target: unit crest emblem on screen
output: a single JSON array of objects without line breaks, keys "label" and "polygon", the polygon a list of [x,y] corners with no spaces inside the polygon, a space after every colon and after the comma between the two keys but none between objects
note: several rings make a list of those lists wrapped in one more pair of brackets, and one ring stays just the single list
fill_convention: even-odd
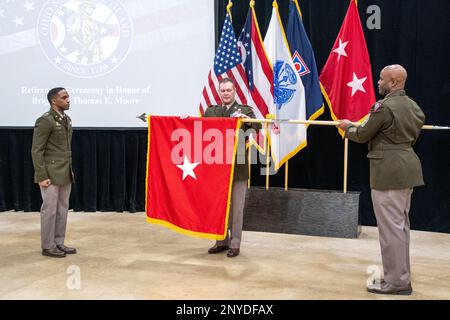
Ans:
[{"label": "unit crest emblem on screen", "polygon": [[126,10],[118,0],[85,1],[77,0],[50,0],[41,10],[37,23],[38,38],[43,52],[54,66],[68,74],[79,77],[97,77],[105,74],[117,68],[125,59],[131,46],[133,35],[132,22]]}]

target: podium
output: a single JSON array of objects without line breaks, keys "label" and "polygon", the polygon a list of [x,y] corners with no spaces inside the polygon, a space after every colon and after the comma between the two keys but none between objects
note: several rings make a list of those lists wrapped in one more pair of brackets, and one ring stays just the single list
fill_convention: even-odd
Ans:
[{"label": "podium", "polygon": [[263,187],[251,187],[247,192],[244,213],[243,230],[316,236],[347,238],[357,238],[361,231],[360,192],[348,192],[323,190],[295,189],[271,188],[267,190]]}]

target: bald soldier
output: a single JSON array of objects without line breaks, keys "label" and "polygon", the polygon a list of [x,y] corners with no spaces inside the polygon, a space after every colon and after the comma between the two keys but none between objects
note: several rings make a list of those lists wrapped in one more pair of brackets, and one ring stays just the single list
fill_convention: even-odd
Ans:
[{"label": "bald soldier", "polygon": [[412,147],[418,138],[425,119],[425,115],[417,104],[405,94],[404,89],[407,77],[406,69],[399,65],[391,65],[386,67],[381,71],[378,83],[379,94],[385,98],[378,101],[373,105],[367,118],[360,126],[356,126],[348,120],[339,121],[338,127],[345,130],[345,137],[359,143],[369,142],[368,147],[369,151],[367,156],[370,160],[370,183],[373,206],[378,226],[384,275],[384,279],[367,287],[368,292],[383,294],[395,294],[410,295],[412,292],[409,250],[410,234],[409,211],[413,187],[424,185],[420,160],[414,151]]}]

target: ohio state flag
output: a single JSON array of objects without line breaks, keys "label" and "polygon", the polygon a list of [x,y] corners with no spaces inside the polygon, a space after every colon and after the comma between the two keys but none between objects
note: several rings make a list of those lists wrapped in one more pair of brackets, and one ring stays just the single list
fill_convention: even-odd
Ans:
[{"label": "ohio state flag", "polygon": [[[324,90],[324,95],[329,107],[333,120],[347,119],[351,121],[361,121],[369,112],[371,107],[375,102],[375,97],[372,79],[371,65],[357,7],[355,0],[351,0],[347,13],[328,59],[320,75],[320,81]],[[342,136],[343,131],[339,130]]]},{"label": "ohio state flag", "polygon": [[238,139],[237,135],[240,122],[238,118],[201,118],[191,117],[183,120],[178,117],[149,116],[146,192],[146,205],[147,221],[153,223],[160,224],[181,233],[193,236],[215,240],[223,240],[226,234],[230,202],[235,157]]}]

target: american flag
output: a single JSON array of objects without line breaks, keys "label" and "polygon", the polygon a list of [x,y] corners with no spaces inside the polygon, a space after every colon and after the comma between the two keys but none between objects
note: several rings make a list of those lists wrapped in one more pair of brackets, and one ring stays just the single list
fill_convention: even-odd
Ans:
[{"label": "american flag", "polygon": [[221,105],[221,100],[217,90],[219,82],[222,78],[229,78],[235,81],[237,95],[236,97],[236,101],[241,104],[248,104],[248,100],[246,94],[247,82],[245,72],[242,63],[242,58],[239,50],[235,33],[231,21],[230,15],[227,14],[222,31],[218,49],[214,58],[213,66],[209,72],[206,83],[203,89],[199,108],[202,115],[205,109],[212,105]]},{"label": "american flag", "polygon": [[[243,59],[243,64],[246,75],[247,83],[247,96],[250,104],[253,108],[257,119],[264,119],[269,112],[269,107],[273,102],[273,73],[272,68],[268,60],[260,32],[254,9],[254,3],[251,2],[248,14],[238,42],[240,46]],[[257,146],[261,146],[262,142],[261,136],[258,136]],[[261,134],[265,133],[261,131]]]},{"label": "american flag", "polygon": [[[210,17],[204,14],[209,6],[209,0],[195,1],[198,6],[202,11],[193,19],[190,14],[193,9],[192,0],[181,1],[177,0],[156,1],[157,5],[153,1],[133,0],[116,0],[122,4],[133,22],[133,45],[130,49],[130,54],[139,53],[149,50],[157,50],[171,42],[182,41],[205,34],[203,29],[197,27],[201,24],[204,30],[203,22]],[[20,68],[28,68],[34,66],[38,63],[48,63],[40,47],[37,33],[38,19],[40,14],[44,12],[47,5],[54,3],[69,4],[73,5],[83,3],[82,0],[63,1],[33,0],[0,0],[0,70],[9,65],[16,65]],[[104,0],[97,3],[109,8]],[[117,32],[108,27],[106,32],[111,33]],[[190,34],[182,33],[187,29],[191,30]],[[192,101],[196,103],[198,97],[193,97]],[[66,7],[61,7],[61,11],[67,11]],[[71,48],[67,45],[67,51]]]},{"label": "american flag", "polygon": [[[268,106],[273,102],[273,74],[271,65],[267,58],[260,33],[258,24],[254,10],[253,3],[250,3],[250,9],[245,24],[237,42],[231,22],[230,14],[228,13],[225,20],[218,49],[215,56],[213,68],[210,71],[204,88],[202,94],[200,105],[201,115],[208,106],[221,103],[217,90],[220,79],[224,77],[232,78],[235,82],[237,91],[237,95],[236,99],[238,103],[246,104],[252,107],[257,119],[264,119],[269,110]],[[261,147],[263,143],[262,130],[256,139],[250,139],[256,145],[260,151],[265,152]],[[220,64],[224,61],[229,61],[225,68],[223,64]],[[227,60],[231,58],[232,62]],[[231,52],[230,56],[227,55]]]},{"label": "american flag", "polygon": [[[0,96],[3,101],[13,101],[16,108],[7,112],[0,111],[0,126],[28,126],[34,124],[35,119],[49,107],[45,96],[49,88],[63,84],[69,91],[75,104],[79,107],[73,109],[71,115],[78,126],[95,127],[132,127],[143,125],[133,115],[142,114],[150,104],[151,113],[160,114],[195,112],[198,108],[199,94],[214,54],[210,48],[214,45],[214,31],[211,27],[214,11],[213,0],[166,0],[162,1],[134,0],[109,0],[95,1],[73,0],[0,0],[0,72],[5,80],[0,87]],[[71,72],[63,72],[58,67],[57,60],[66,65],[70,59],[65,57],[76,47],[66,27],[78,16],[78,7],[86,3],[95,4],[96,8],[92,16],[98,22],[111,15],[111,19],[107,21],[106,32],[100,35],[113,33],[116,27],[125,25],[129,26],[128,31],[133,35],[131,45],[117,45],[117,38],[108,37],[104,42],[109,42],[108,47],[104,47],[103,53],[108,63],[123,59],[123,64],[113,72],[88,80],[80,78]],[[120,108],[121,102],[114,102],[115,112],[106,112],[101,108],[93,109],[88,117],[85,111],[89,104],[83,102],[106,98],[96,90],[104,90],[107,86],[114,87],[147,88],[144,94],[136,94],[117,93],[117,97],[129,95],[130,100],[138,99],[139,103]],[[180,71],[179,64],[165,63],[165,61],[177,61],[181,50],[188,59],[198,57],[198,52],[207,52],[208,59],[194,60],[197,69],[203,71],[191,74],[191,83],[188,91],[183,98],[184,104],[179,104],[179,98],[175,94],[167,98],[167,92],[171,90],[182,90],[178,83],[173,84],[173,75]],[[52,31],[44,44],[41,29],[44,24]],[[57,38],[62,42],[55,42],[52,36],[66,35]],[[64,24],[55,24],[62,13],[65,17],[59,19]],[[117,50],[123,52],[121,56],[112,55]],[[142,75],[152,76],[136,76],[137,71]],[[76,89],[86,90],[84,94]],[[58,55],[48,55],[57,51]],[[77,66],[76,61],[69,64]]]}]

